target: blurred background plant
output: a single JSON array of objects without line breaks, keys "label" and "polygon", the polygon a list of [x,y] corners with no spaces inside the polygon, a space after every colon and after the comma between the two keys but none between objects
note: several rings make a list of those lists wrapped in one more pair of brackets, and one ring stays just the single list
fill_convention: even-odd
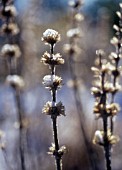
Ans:
[{"label": "blurred background plant", "polygon": [[[61,42],[58,43],[54,52],[61,52],[66,62],[57,70],[57,74],[61,75],[66,83],[71,80],[71,76],[69,72],[68,63],[69,58],[62,50],[63,45],[68,42],[66,35],[67,30],[71,27],[71,17],[72,13],[71,9],[68,5],[68,0],[56,0],[58,1],[50,0],[17,0],[13,3],[17,7],[18,14],[15,18],[22,33],[16,36],[16,42],[18,42],[22,52],[22,56],[21,63],[19,67],[19,71],[24,79],[25,83],[24,91],[21,96],[21,107],[26,117],[25,121],[26,128],[27,142],[26,169],[44,170],[48,169],[53,170],[55,165],[52,161],[52,158],[46,153],[53,139],[51,131],[50,118],[42,114],[41,111],[46,101],[51,100],[51,96],[47,92],[41,84],[44,75],[49,73],[49,69],[42,65],[40,67],[40,58],[43,54],[44,51],[48,50],[40,40],[45,29],[50,28],[57,30],[61,35]],[[96,49],[103,48],[108,53],[114,48],[108,43],[114,33],[112,24],[117,24],[119,21],[115,14],[119,7],[119,0],[96,0],[92,1],[88,0],[84,0],[84,4],[82,7],[82,12],[86,19],[82,23],[82,28],[84,35],[79,41],[84,52],[81,55],[82,65],[78,64],[77,71],[79,77],[82,73],[82,84],[79,89],[79,93],[82,100],[83,112],[85,116],[85,125],[88,137],[92,142],[93,132],[97,129],[101,126],[94,119],[92,112],[94,104],[94,100],[90,93],[90,90],[93,76],[90,68],[94,63],[96,57],[95,53]],[[59,138],[61,147],[64,143],[68,148],[68,152],[63,157],[64,169],[74,170],[91,170],[91,168],[84,144],[84,140],[81,131],[81,127],[75,103],[75,99],[72,88],[71,88],[65,83],[61,91],[57,92],[66,107],[66,117],[61,117],[59,123]],[[0,129],[6,134],[7,150],[8,159],[10,164],[17,169],[16,157],[19,161],[18,140],[18,130],[16,129],[18,117],[16,102],[11,88],[5,85],[5,79],[8,74],[6,62],[1,57],[0,62]],[[116,146],[112,155],[112,167],[116,170],[121,170],[122,165],[121,160],[122,153],[121,144],[121,140]],[[97,170],[104,170],[104,155],[99,147],[93,146],[95,153],[94,157]],[[115,126],[115,133],[119,135],[120,139],[122,138],[121,127],[121,114],[118,114]],[[0,169],[8,170],[8,168],[0,150]],[[121,100],[121,91],[116,96],[116,101],[122,105]],[[0,41],[0,48],[4,43],[4,37],[1,36]],[[0,20],[0,24],[2,27],[2,20]]]}]

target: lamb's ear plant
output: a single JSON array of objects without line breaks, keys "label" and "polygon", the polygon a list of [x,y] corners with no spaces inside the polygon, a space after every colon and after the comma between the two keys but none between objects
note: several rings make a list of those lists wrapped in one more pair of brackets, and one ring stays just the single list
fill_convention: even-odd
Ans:
[{"label": "lamb's ear plant", "polygon": [[24,149],[24,139],[23,132],[24,134],[23,119],[24,117],[21,108],[20,97],[20,93],[21,93],[24,86],[24,82],[23,78],[19,75],[18,74],[18,66],[20,59],[21,55],[21,51],[19,47],[16,42],[16,37],[19,34],[20,30],[16,22],[17,11],[14,5],[14,1],[12,0],[2,0],[1,5],[2,3],[1,12],[1,16],[3,20],[1,29],[0,30],[1,34],[5,39],[5,43],[2,48],[1,51],[1,55],[6,62],[7,62],[8,70],[8,74],[6,78],[6,83],[7,83],[11,86],[14,91],[16,104],[18,113],[19,134],[20,139],[19,140],[19,148],[20,154],[21,166],[20,164],[22,170],[25,170],[25,166]]},{"label": "lamb's ear plant", "polygon": [[46,89],[47,88],[51,92],[52,100],[53,101],[48,101],[45,105],[42,111],[45,114],[50,116],[52,121],[53,128],[53,132],[54,142],[50,148],[48,153],[54,156],[55,157],[56,167],[57,170],[62,170],[62,157],[65,151],[66,151],[66,147],[64,146],[60,147],[59,145],[58,132],[57,117],[62,115],[65,116],[65,109],[63,104],[61,103],[63,102],[57,102],[57,93],[58,89],[60,89],[62,85],[62,78],[58,76],[55,73],[57,64],[58,65],[64,64],[64,60],[60,54],[58,53],[55,54],[54,51],[55,44],[59,41],[60,41],[60,34],[56,31],[52,29],[47,29],[43,34],[42,41],[43,41],[50,46],[50,52],[45,52],[40,61],[49,66],[50,71],[51,69],[51,73],[50,75],[46,75],[43,79],[43,83]]},{"label": "lamb's ear plant", "polygon": [[119,25],[114,25],[113,28],[114,28],[116,32],[114,37],[112,38],[111,42],[115,47],[115,52],[111,52],[109,56],[110,61],[104,59],[105,55],[104,51],[100,50],[96,51],[96,53],[98,57],[96,64],[97,64],[97,67],[92,67],[92,71],[94,72],[96,80],[94,82],[94,87],[92,87],[92,92],[95,98],[94,114],[96,115],[96,118],[102,119],[103,125],[103,129],[101,130],[97,130],[95,133],[93,141],[94,144],[98,144],[103,147],[105,155],[106,164],[106,168],[107,170],[111,170],[112,169],[111,164],[111,156],[112,146],[116,144],[119,140],[118,136],[114,136],[114,123],[113,118],[117,116],[117,114],[120,110],[120,108],[119,104],[115,102],[115,96],[117,92],[121,89],[121,87],[119,83],[119,80],[121,69],[120,65],[119,67],[119,62],[121,58],[122,46],[121,42],[122,32],[122,4],[120,4],[120,12],[116,12],[119,18]]}]

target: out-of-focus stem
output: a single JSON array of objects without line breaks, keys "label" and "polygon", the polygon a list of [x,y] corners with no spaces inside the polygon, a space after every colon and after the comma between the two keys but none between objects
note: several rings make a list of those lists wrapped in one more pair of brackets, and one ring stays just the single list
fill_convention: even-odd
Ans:
[{"label": "out-of-focus stem", "polygon": [[16,97],[18,112],[18,117],[20,125],[20,129],[19,127],[20,133],[20,134],[19,138],[20,136],[19,143],[20,141],[19,146],[20,154],[21,164],[21,168],[22,170],[26,170],[25,163],[24,148],[24,137],[25,139],[24,133],[23,120],[23,116],[21,111],[20,98],[20,91],[19,90],[15,88],[15,96],[16,94],[15,98]]}]

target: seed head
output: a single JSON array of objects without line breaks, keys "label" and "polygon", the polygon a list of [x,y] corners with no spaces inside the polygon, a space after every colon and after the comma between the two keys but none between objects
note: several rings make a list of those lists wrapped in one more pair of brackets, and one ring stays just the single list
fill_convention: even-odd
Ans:
[{"label": "seed head", "polygon": [[25,84],[23,78],[21,76],[15,75],[8,75],[6,79],[6,82],[11,85],[11,86],[16,87],[20,89],[22,89],[23,88]]},{"label": "seed head", "polygon": [[43,34],[42,41],[43,41],[48,44],[53,45],[57,42],[60,41],[60,34],[56,31],[52,29],[47,29]]},{"label": "seed head", "polygon": [[41,63],[42,62],[47,65],[47,64],[50,65],[57,65],[64,64],[64,60],[60,54],[58,53],[54,55],[54,54],[51,55],[47,52],[45,52],[41,59]]},{"label": "seed head", "polygon": [[[95,133],[93,140],[94,145],[95,144],[104,145],[104,131],[100,130],[102,131],[97,130]],[[107,132],[107,139],[110,145],[111,144],[112,145],[117,143],[119,141],[119,137],[117,136],[112,135],[110,129],[108,129]]]},{"label": "seed head", "polygon": [[69,2],[69,6],[73,7],[74,8],[81,8],[79,7],[83,4],[82,0],[70,0]]},{"label": "seed head", "polygon": [[104,56],[105,54],[105,52],[101,49],[97,50],[96,51],[96,55],[99,56]]},{"label": "seed head", "polygon": [[12,57],[19,58],[21,56],[21,52],[19,46],[15,44],[16,45],[6,44],[2,47],[1,53],[3,57]]},{"label": "seed head", "polygon": [[110,41],[110,43],[116,46],[117,44],[118,46],[119,41],[117,37],[113,37]]},{"label": "seed head", "polygon": [[64,115],[65,117],[65,109],[62,103],[62,102],[57,103],[56,106],[53,106],[52,102],[50,102],[48,101],[44,106],[42,110],[43,113],[47,115],[51,115],[53,118],[53,116],[57,116]]},{"label": "seed head", "polygon": [[119,27],[117,25],[113,25],[113,29],[117,31],[119,31]]},{"label": "seed head", "polygon": [[117,11],[116,13],[119,18],[122,19],[122,15],[121,12]]},{"label": "seed head", "polygon": [[104,142],[103,137],[103,131],[97,130],[95,133],[93,140],[93,143],[96,144],[103,145]]},{"label": "seed head", "polygon": [[74,16],[74,20],[78,22],[80,22],[84,20],[84,16],[82,14],[78,13]]},{"label": "seed head", "polygon": [[71,55],[76,54],[77,55],[81,54],[81,49],[76,45],[65,44],[64,47],[64,52]]},{"label": "seed head", "polygon": [[96,97],[100,97],[101,95],[102,94],[100,89],[96,87],[92,87],[91,90],[91,91],[95,98]]},{"label": "seed head", "polygon": [[12,23],[8,23],[10,24],[3,24],[1,31],[3,34],[7,34],[16,35],[19,33],[19,29],[17,25],[18,24]]},{"label": "seed head", "polygon": [[77,38],[81,37],[81,31],[77,28],[72,28],[74,29],[70,29],[67,33],[67,37],[72,38]]},{"label": "seed head", "polygon": [[55,89],[56,90],[62,86],[62,78],[58,76],[54,75],[46,75],[43,79],[43,83],[45,86],[45,87],[50,89],[51,90]]},{"label": "seed head", "polygon": [[12,16],[12,18],[17,16],[17,12],[15,6],[13,5],[9,5],[7,6],[4,8],[3,8],[1,13],[3,17],[7,17],[11,18]]},{"label": "seed head", "polygon": [[106,110],[107,112],[110,116],[114,116],[120,111],[120,107],[119,104],[115,103],[111,103],[113,104],[109,104],[106,106]]}]

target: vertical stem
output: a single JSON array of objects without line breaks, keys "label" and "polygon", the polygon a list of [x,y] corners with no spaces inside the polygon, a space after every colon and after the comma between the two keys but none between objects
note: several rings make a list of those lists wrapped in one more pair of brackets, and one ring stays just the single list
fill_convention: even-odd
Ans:
[{"label": "vertical stem", "polygon": [[109,142],[108,141],[107,128],[108,125],[107,122],[108,124],[107,119],[107,115],[105,115],[103,119],[103,123],[104,133],[104,149],[105,153],[106,165],[106,170],[111,170],[111,156],[110,152],[111,148]]},{"label": "vertical stem", "polygon": [[57,127],[57,117],[53,117],[52,119],[53,125],[53,131],[55,146],[55,158],[56,162],[57,170],[61,170],[62,169],[61,166],[61,158],[58,154],[59,146],[58,136]]},{"label": "vertical stem", "polygon": [[51,44],[50,49],[51,56],[54,52],[54,44]]},{"label": "vertical stem", "polygon": [[109,146],[105,146],[104,149],[105,149],[105,153],[106,163],[106,170],[111,170],[111,157],[110,150]]},{"label": "vertical stem", "polygon": [[[61,170],[62,169],[61,164],[61,157],[58,152],[59,150],[59,144],[58,137],[57,122],[57,116],[55,114],[57,113],[54,113],[53,117],[52,115],[53,130],[53,134],[55,146],[55,152],[54,157],[55,155],[56,168],[57,170]],[[56,89],[52,89],[52,93],[51,91],[52,95],[52,101],[54,107],[56,103]],[[51,44],[50,48],[51,58],[54,56],[52,56],[54,52],[54,44]],[[52,76],[55,75],[55,66],[53,65],[51,65],[51,74]]]},{"label": "vertical stem", "polygon": [[19,146],[20,154],[21,164],[21,168],[22,170],[26,170],[25,165],[24,149],[24,130],[22,120],[23,122],[23,116],[21,112],[20,101],[20,97],[19,92],[15,87],[15,92],[17,104],[18,110],[18,117],[20,125],[20,130],[19,128],[20,132],[20,134],[19,138],[20,136],[19,143],[20,141]]}]

